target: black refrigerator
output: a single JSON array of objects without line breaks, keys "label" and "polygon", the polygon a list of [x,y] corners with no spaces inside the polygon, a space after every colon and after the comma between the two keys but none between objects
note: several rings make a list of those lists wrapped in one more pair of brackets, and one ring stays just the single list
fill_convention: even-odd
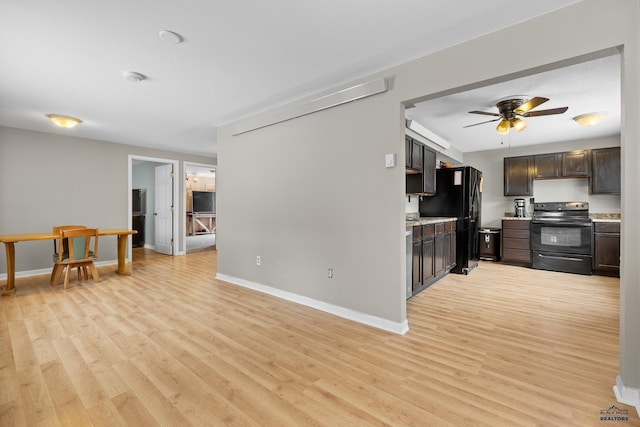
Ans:
[{"label": "black refrigerator", "polygon": [[480,216],[482,185],[482,172],[469,166],[456,168],[440,169],[436,170],[436,195],[423,197],[419,207],[421,217],[457,217],[456,244],[456,265],[450,271],[454,273],[467,274],[478,265],[479,254],[478,235],[478,228],[480,224]]}]

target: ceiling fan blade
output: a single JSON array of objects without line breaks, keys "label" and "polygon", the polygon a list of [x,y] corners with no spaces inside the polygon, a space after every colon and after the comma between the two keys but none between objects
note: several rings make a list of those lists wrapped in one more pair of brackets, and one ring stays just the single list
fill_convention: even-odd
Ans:
[{"label": "ceiling fan blade", "polygon": [[469,111],[469,113],[476,114],[488,115],[492,116],[496,116],[500,117],[500,114],[490,112],[478,111]]},{"label": "ceiling fan blade", "polygon": [[549,115],[562,114],[566,111],[567,111],[568,107],[559,107],[561,108],[548,109],[546,110],[532,111],[521,114],[520,115],[524,117],[528,117],[543,116]]},{"label": "ceiling fan blade", "polygon": [[500,120],[501,120],[500,116],[499,118],[491,120],[478,123],[465,126],[462,127],[465,128],[466,128],[475,126],[488,123],[493,122]]},{"label": "ceiling fan blade", "polygon": [[515,113],[521,115],[526,112],[550,100],[548,98],[538,97],[534,97],[529,100],[515,109],[514,110]]}]

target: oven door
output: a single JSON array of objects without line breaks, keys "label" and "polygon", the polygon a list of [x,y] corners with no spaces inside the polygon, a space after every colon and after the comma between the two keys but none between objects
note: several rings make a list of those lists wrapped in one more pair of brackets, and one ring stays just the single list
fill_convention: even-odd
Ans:
[{"label": "oven door", "polygon": [[592,255],[592,228],[590,222],[570,221],[556,221],[534,220],[531,226],[531,246],[533,251],[556,253],[554,254]]},{"label": "oven door", "polygon": [[582,221],[560,220],[533,220],[531,226],[532,267],[538,269],[590,275],[592,271],[592,228],[590,222]]}]

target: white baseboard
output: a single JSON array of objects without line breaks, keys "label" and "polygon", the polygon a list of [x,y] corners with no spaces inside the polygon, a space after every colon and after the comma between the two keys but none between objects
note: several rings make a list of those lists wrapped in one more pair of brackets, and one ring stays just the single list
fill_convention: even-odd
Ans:
[{"label": "white baseboard", "polygon": [[625,386],[619,374],[616,378],[616,385],[613,386],[613,390],[615,395],[618,402],[631,406],[634,406],[639,416],[640,414],[640,389],[631,387]]},{"label": "white baseboard", "polygon": [[346,308],[275,288],[224,274],[216,273],[216,279],[234,284],[257,291],[313,308],[350,320],[390,332],[402,335],[406,334],[409,329],[407,320],[400,322],[395,322],[375,316],[370,315]]},{"label": "white baseboard", "polygon": [[[50,274],[53,267],[53,262],[50,267],[41,269],[22,271],[17,271],[15,274],[15,278],[29,277],[39,275],[46,274]],[[117,265],[117,260],[108,260],[106,261],[101,261],[95,262],[95,265],[98,266]],[[7,280],[7,273],[2,273],[0,276],[0,280]],[[130,259],[126,259],[127,262],[131,262]]]}]

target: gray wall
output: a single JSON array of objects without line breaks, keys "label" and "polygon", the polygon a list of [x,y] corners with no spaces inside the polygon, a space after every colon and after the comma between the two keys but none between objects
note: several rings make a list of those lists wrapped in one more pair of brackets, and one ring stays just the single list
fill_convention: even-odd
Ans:
[{"label": "gray wall", "polygon": [[[128,154],[213,164],[216,159],[73,137],[4,127],[0,127],[0,234],[11,234],[50,231],[54,225],[79,223],[100,228],[126,228],[128,224]],[[51,268],[52,241],[36,241],[16,244],[16,272],[21,273]],[[117,260],[116,237],[103,237],[100,243],[100,261]],[[6,274],[6,258],[3,244],[0,253],[0,274]],[[184,248],[184,229],[179,230],[180,247]],[[180,178],[180,193],[184,194],[185,180]],[[182,167],[177,176],[185,176]]]},{"label": "gray wall", "polygon": [[[640,387],[640,267],[635,259],[640,251],[640,223],[624,221],[635,216],[640,209],[637,193],[640,177],[637,165],[640,160],[640,107],[639,2],[623,0],[606,1],[586,0],[555,12],[456,46],[380,73],[390,79],[392,89],[384,94],[233,137],[232,130],[238,123],[219,129],[218,241],[220,273],[277,288],[397,322],[406,319],[403,285],[406,272],[404,253],[404,179],[401,168],[384,169],[383,153],[397,152],[399,165],[403,162],[404,111],[402,104],[484,84],[566,64],[574,58],[621,46],[624,50],[622,85],[624,111],[621,135],[623,162],[622,214],[623,218],[621,298],[621,376],[627,386]],[[332,265],[336,268],[336,279],[326,279],[326,268]],[[260,120],[276,116],[275,110],[260,114]],[[264,265],[256,268],[255,255],[264,256]],[[292,109],[309,99],[304,99],[286,106]],[[524,42],[521,34],[536,34]]]},{"label": "gray wall", "polygon": [[[464,154],[465,163],[483,171],[484,184],[482,199],[482,226],[489,227],[500,227],[505,212],[513,212],[513,201],[515,197],[503,197],[503,157],[510,157],[534,154],[550,153],[584,149],[620,146],[620,135],[612,137],[555,143],[521,147],[517,147]],[[621,195],[589,195],[589,180],[583,177],[575,179],[535,180],[533,187],[535,201],[584,201],[590,203],[590,211],[594,213],[621,213]],[[527,203],[528,213],[532,213],[530,207]]]},{"label": "gray wall", "polygon": [[[401,130],[399,110],[376,100],[387,95],[374,97],[261,129],[223,142],[219,145],[216,189],[218,198],[218,227],[217,239],[219,272],[397,322],[404,318],[403,289],[400,285],[402,279],[404,199],[399,189],[404,185],[404,168],[384,169],[384,153],[397,152],[397,132]],[[328,279],[328,268],[334,268],[334,278]],[[262,259],[262,266],[255,265],[258,254]]]}]

